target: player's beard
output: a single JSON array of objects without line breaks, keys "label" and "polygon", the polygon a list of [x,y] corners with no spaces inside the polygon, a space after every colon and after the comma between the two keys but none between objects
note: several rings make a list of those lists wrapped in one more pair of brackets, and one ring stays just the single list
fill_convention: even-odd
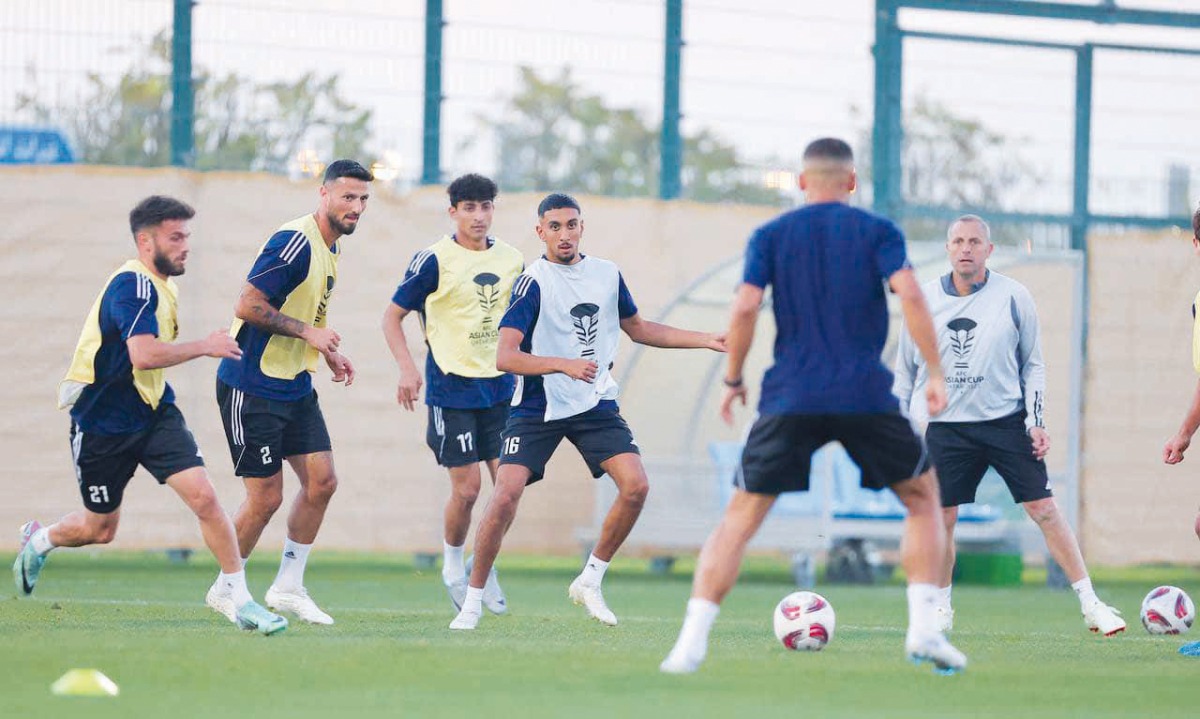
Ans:
[{"label": "player's beard", "polygon": [[183,275],[185,272],[185,265],[181,262],[177,264],[171,261],[169,257],[156,250],[153,260],[154,267],[160,274],[170,277]]},{"label": "player's beard", "polygon": [[331,226],[341,235],[352,235],[354,232],[358,223],[350,224],[343,223],[341,220],[331,213],[327,214],[327,218]]}]

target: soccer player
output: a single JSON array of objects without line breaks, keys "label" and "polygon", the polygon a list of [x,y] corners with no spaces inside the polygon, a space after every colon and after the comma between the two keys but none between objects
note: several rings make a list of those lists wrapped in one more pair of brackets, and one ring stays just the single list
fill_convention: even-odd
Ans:
[{"label": "soccer player", "polygon": [[[1163,452],[1163,459],[1166,464],[1173,465],[1183,461],[1185,452],[1189,447],[1192,438],[1200,426],[1200,384],[1198,384],[1183,422],[1176,434],[1166,442]],[[1193,327],[1192,358],[1195,371],[1200,374],[1200,310],[1200,293],[1198,293],[1192,305]],[[1200,206],[1192,217],[1193,231],[1193,250],[1200,256]],[[1183,645],[1180,649],[1180,653],[1200,657],[1200,641]],[[1194,526],[1195,532],[1200,539],[1200,514],[1198,512]]]},{"label": "soccer player", "polygon": [[[464,547],[481,481],[480,461],[485,463],[494,484],[497,472],[501,438],[514,388],[513,376],[496,369],[497,328],[508,304],[512,284],[523,269],[523,257],[517,249],[488,235],[498,188],[492,180],[475,173],[456,178],[448,187],[450,217],[456,231],[415,255],[383,316],[383,332],[400,370],[397,400],[406,410],[414,411],[423,381],[408,348],[403,321],[414,310],[420,315],[428,350],[425,366],[428,425],[426,440],[439,465],[448,469],[452,491],[444,509],[444,557],[442,577],[456,611],[461,608],[467,585]],[[484,604],[496,615],[507,612],[506,601],[493,569],[485,585]]]},{"label": "soccer player", "polygon": [[335,287],[342,237],[353,233],[367,204],[373,174],[354,160],[338,160],[328,165],[320,188],[318,210],[282,225],[259,251],[236,304],[232,333],[243,353],[242,361],[223,360],[218,369],[216,394],[236,474],[243,479],[247,496],[234,517],[242,558],[249,558],[265,527],[283,501],[283,462],[286,458],[300,481],[300,490],[293,501],[287,523],[287,535],[277,576],[265,596],[268,607],[291,612],[307,623],[332,625],[333,619],[312,600],[303,584],[307,558],[337,484],[330,439],[311,378],[322,357],[333,374],[332,381],[352,384],[356,372],[349,358],[339,351],[340,335],[327,326],[327,308]]},{"label": "soccer player", "polygon": [[32,594],[49,552],[57,547],[77,547],[112,542],[117,530],[124,491],[139,463],[160,483],[171,487],[198,518],[204,540],[222,569],[205,601],[240,626],[270,635],[285,630],[287,621],[256,604],[248,591],[232,522],[219,503],[198,449],[162,370],[204,356],[237,361],[242,352],[223,329],[202,340],[177,343],[177,286],[172,277],[184,274],[189,252],[191,206],[171,197],[151,196],[139,203],[128,216],[138,255],[111,274],[86,318],[68,373],[59,387],[59,407],[71,407],[70,444],[83,507],[45,528],[33,520],[22,526],[20,550],[12,568],[19,593]]},{"label": "soccer player", "polygon": [[[1045,366],[1042,359],[1037,312],[1031,295],[1023,285],[985,266],[994,248],[988,224],[976,215],[964,215],[948,227],[946,247],[952,271],[921,287],[934,319],[942,367],[949,366],[947,407],[927,428],[925,438],[938,472],[947,548],[946,562],[941,568],[938,601],[939,628],[948,632],[952,626],[951,576],[955,558],[954,531],[960,505],[974,502],[976,490],[989,466],[994,467],[1008,486],[1013,497],[1042,531],[1051,554],[1063,569],[1079,599],[1086,627],[1109,637],[1126,629],[1125,622],[1096,596],[1073,531],[1054,500],[1044,460],[1051,443],[1044,425]],[[910,336],[901,331],[896,364],[894,390],[902,405],[917,419],[925,419],[921,405],[913,406],[912,396],[925,383],[926,367]]]},{"label": "soccer player", "polygon": [[622,330],[635,342],[656,347],[725,349],[724,335],[683,330],[642,319],[616,264],[593,256],[584,256],[579,249],[584,227],[579,204],[569,195],[554,193],[539,203],[537,233],[547,249],[515,282],[510,305],[500,323],[497,368],[518,375],[512,410],[504,431],[500,466],[494,492],[477,529],[474,562],[463,606],[449,628],[473,630],[481,619],[485,583],[526,486],[543,478],[546,463],[564,437],[576,446],[596,478],[608,473],[619,493],[608,513],[598,541],[579,576],[571,584],[567,595],[599,622],[614,627],[618,619],[605,603],[600,586],[609,563],[635,524],[648,493],[648,482],[636,443],[616,404],[619,388],[611,373]]},{"label": "soccer player", "polygon": [[930,316],[908,260],[902,232],[890,221],[846,204],[857,183],[851,148],[842,140],[824,137],[807,145],[799,183],[808,203],[756,229],[746,251],[744,277],[734,301],[728,338],[729,354],[720,416],[731,424],[733,402],[747,402],[743,369],[766,288],[771,286],[776,327],[774,364],[764,376],[758,413],[745,446],[733,496],[722,520],[702,548],[680,636],[659,669],[672,674],[696,672],[706,656],[708,637],[722,601],[735,582],[745,549],[781,492],[808,490],[812,452],[829,442],[838,440],[861,469],[863,487],[892,489],[907,508],[901,557],[908,580],[909,625],[904,649],[911,660],[933,662],[940,670],[955,671],[965,668],[967,659],[936,628],[936,583],[945,554],[936,481],[922,442],[902,415],[891,389],[892,375],[879,359],[887,337],[888,314],[885,285],[900,297],[903,312],[930,367],[927,394],[933,414],[942,409],[945,394]]}]

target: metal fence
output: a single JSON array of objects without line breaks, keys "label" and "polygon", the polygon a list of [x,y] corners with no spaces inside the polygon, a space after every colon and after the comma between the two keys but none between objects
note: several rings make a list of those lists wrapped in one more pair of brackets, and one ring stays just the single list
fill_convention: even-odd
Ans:
[{"label": "metal fence", "polygon": [[[64,130],[84,162],[306,173],[334,154],[353,153],[374,162],[381,177],[401,188],[478,169],[508,179],[507,190],[563,181],[585,192],[790,204],[798,199],[794,171],[805,140],[822,134],[851,137],[870,180],[886,173],[897,187],[880,207],[908,220],[918,234],[922,217],[944,218],[933,209],[966,204],[922,186],[960,178],[995,192],[977,192],[986,211],[1029,215],[1011,241],[1053,247],[1068,245],[1060,219],[1071,215],[1080,193],[1076,161],[1078,100],[1074,55],[1061,49],[1113,37],[1088,24],[1030,20],[996,28],[997,43],[966,42],[979,23],[930,19],[955,4],[933,0],[851,0],[841,3],[798,3],[772,0],[579,0],[568,5],[541,1],[372,0],[335,6],[319,0],[8,0],[0,5],[0,124],[50,126]],[[1183,129],[1199,112],[1200,56],[1153,54],[1110,48],[1095,52],[1088,186],[1092,213],[1179,219],[1200,185],[1200,139]],[[1007,140],[976,156],[958,157],[979,167],[942,167],[936,144],[924,135],[947,126],[919,123],[933,112]],[[1200,48],[1200,32],[1157,27],[1151,45]],[[1084,4],[1034,3],[1065,8],[1057,16],[1083,19],[1096,8]],[[900,94],[872,99],[888,73],[902,78]],[[879,17],[893,12],[898,37],[880,43]],[[195,99],[191,122],[177,101],[188,79]],[[1178,0],[1169,17],[1200,13],[1200,0]],[[540,135],[554,140],[537,163],[526,158]],[[1023,11],[1029,3],[991,0],[973,6]],[[881,133],[877,104],[902,119]],[[572,157],[585,167],[572,175]],[[905,49],[890,57],[893,40]]]}]

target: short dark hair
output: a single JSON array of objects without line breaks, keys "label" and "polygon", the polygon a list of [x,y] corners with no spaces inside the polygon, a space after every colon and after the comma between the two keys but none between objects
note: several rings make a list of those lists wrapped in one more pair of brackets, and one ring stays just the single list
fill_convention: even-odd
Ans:
[{"label": "short dark hair", "polygon": [[168,220],[189,220],[195,216],[195,210],[190,205],[169,196],[153,195],[139,202],[131,211],[129,217],[131,233],[136,237],[137,233],[144,228],[157,226]]},{"label": "short dark hair", "polygon": [[837,138],[826,137],[815,140],[808,144],[803,155],[803,161],[818,160],[827,160],[848,163],[853,163],[853,151],[847,142]]},{"label": "short dark hair", "polygon": [[1192,224],[1194,233],[1194,237],[1198,240],[1200,240],[1200,205],[1198,205],[1192,219]]},{"label": "short dark hair", "polygon": [[570,208],[574,209],[578,212],[582,213],[579,203],[571,196],[564,193],[553,193],[548,195],[539,203],[538,210],[538,214],[539,218],[544,216],[546,212],[558,209]]},{"label": "short dark hair", "polygon": [[361,180],[367,182],[371,182],[375,179],[372,173],[357,161],[346,159],[340,159],[333,162],[326,168],[322,183],[326,184],[343,177]]},{"label": "short dark hair", "polygon": [[471,173],[456,178],[447,188],[451,206],[456,207],[461,201],[493,201],[498,193],[498,186],[494,181],[480,174]]}]

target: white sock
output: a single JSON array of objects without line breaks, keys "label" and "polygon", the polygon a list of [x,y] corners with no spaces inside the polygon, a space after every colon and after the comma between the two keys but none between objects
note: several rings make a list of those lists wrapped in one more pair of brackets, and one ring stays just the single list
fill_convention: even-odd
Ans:
[{"label": "white sock", "polygon": [[252,597],[248,589],[244,570],[242,570],[231,574],[220,573],[217,582],[218,587],[221,592],[232,595],[235,607],[241,608],[248,602],[252,601]]},{"label": "white sock", "polygon": [[1078,596],[1081,606],[1085,608],[1091,604],[1099,601],[1091,582],[1090,577],[1086,577],[1070,585]]},{"label": "white sock", "polygon": [[952,607],[952,585],[947,585],[949,586],[938,588],[938,606],[948,609]]},{"label": "white sock", "polygon": [[454,546],[444,542],[443,553],[443,566],[442,571],[443,579],[448,582],[452,582],[465,577],[464,550],[465,546]]},{"label": "white sock", "polygon": [[610,562],[600,560],[592,553],[588,559],[580,575],[580,579],[582,583],[594,586],[600,586]]},{"label": "white sock", "polygon": [[719,605],[706,599],[696,598],[690,598],[687,604],[687,609],[682,627],[673,652],[678,651],[691,658],[702,658],[706,655],[708,638],[712,627],[720,611]]},{"label": "white sock", "polygon": [[289,538],[285,540],[285,544],[278,572],[273,585],[281,591],[293,591],[304,587],[304,573],[307,559],[312,546],[295,542]]},{"label": "white sock", "polygon": [[461,611],[467,613],[482,614],[482,608],[483,588],[477,588],[472,586],[468,586]]},{"label": "white sock", "polygon": [[936,632],[936,608],[940,589],[933,584],[911,583],[907,586],[907,592],[909,615],[909,626],[908,630],[910,634],[924,635]]},{"label": "white sock", "polygon": [[49,527],[42,527],[35,532],[30,538],[29,542],[32,546],[35,552],[43,556],[49,553],[55,546],[49,536]]}]

